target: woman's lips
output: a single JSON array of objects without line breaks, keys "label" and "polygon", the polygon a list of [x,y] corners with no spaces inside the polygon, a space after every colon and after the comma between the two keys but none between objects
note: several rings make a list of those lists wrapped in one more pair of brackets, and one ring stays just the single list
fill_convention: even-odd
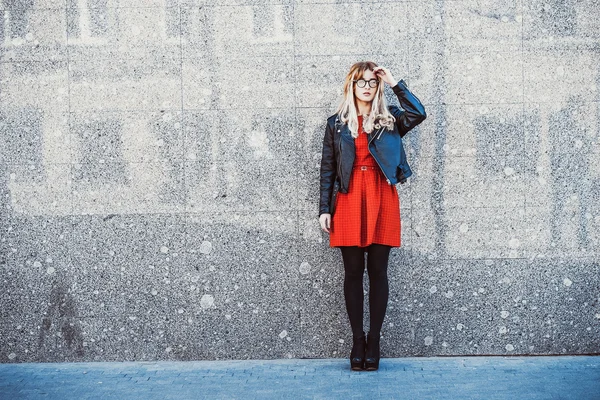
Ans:
[{"label": "woman's lips", "polygon": [[371,94],[370,92],[364,92],[364,95],[368,95],[367,96]]}]

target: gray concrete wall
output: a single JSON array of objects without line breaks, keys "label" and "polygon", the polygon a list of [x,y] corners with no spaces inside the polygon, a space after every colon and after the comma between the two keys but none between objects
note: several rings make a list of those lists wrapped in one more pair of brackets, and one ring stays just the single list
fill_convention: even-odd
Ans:
[{"label": "gray concrete wall", "polygon": [[[599,266],[600,122],[600,5],[597,0],[569,1],[484,0],[355,2],[284,0],[261,1],[225,0],[3,0],[0,23],[0,273],[0,360],[4,362],[348,357],[352,337],[343,299],[343,267],[339,250],[329,248],[328,236],[318,225],[318,179],[324,123],[340,100],[342,81],[352,62],[369,59],[389,68],[397,79],[403,78],[426,107],[428,119],[407,136],[406,147],[414,174],[406,185],[399,185],[402,222],[402,247],[392,250],[389,266],[390,298],[382,333],[382,356],[600,353],[600,270]],[[391,90],[386,88],[389,101],[398,104]]]}]

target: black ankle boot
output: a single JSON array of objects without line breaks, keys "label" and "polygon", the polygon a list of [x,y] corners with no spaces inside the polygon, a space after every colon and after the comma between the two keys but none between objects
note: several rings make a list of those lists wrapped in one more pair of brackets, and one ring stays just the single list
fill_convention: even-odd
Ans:
[{"label": "black ankle boot", "polygon": [[364,365],[366,346],[366,339],[365,332],[362,332],[362,335],[358,337],[353,337],[353,345],[350,357],[351,367],[352,370],[364,370]]},{"label": "black ankle boot", "polygon": [[377,370],[379,366],[380,354],[380,334],[373,335],[370,331],[367,336],[367,343],[365,357],[365,369],[368,371],[372,371]]}]

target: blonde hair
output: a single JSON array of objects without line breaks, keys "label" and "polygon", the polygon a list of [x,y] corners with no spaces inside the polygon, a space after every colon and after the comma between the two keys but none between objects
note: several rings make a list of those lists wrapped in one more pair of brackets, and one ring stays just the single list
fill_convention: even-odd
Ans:
[{"label": "blonde hair", "polygon": [[[355,101],[353,81],[363,78],[364,71],[372,69],[378,65],[371,61],[362,61],[352,65],[349,72],[346,77],[343,88],[343,98],[336,111],[340,120],[344,123],[347,123],[352,135],[356,139],[358,136],[358,114]],[[389,112],[384,93],[384,82],[380,77],[376,77],[379,83],[376,89],[375,95],[371,103],[371,113],[365,118],[363,118],[363,128],[365,132],[370,133],[375,129],[385,127],[391,131],[395,122],[395,117]]]}]

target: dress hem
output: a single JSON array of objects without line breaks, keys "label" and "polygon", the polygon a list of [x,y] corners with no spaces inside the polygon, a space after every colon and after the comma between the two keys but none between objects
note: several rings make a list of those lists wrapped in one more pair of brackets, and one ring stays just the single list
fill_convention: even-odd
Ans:
[{"label": "dress hem", "polygon": [[[354,247],[365,248],[371,245],[372,244],[377,244],[389,246],[395,248],[399,248],[403,246],[401,245],[393,245],[385,243],[372,242],[364,246],[352,245],[350,246]],[[329,248],[349,247],[349,245],[336,245],[332,246],[330,243]]]}]

